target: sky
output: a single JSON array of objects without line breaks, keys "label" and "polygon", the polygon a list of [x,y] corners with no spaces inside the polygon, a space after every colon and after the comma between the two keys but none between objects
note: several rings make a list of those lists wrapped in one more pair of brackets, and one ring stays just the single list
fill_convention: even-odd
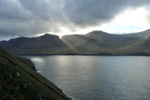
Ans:
[{"label": "sky", "polygon": [[91,31],[95,30],[99,30],[104,31],[110,33],[120,34],[127,33],[138,32],[143,31],[147,29],[150,29],[150,11],[149,13],[150,5],[150,0],[0,0],[0,40],[4,39],[13,38],[21,36],[28,36],[26,37],[38,36],[46,33],[59,35],[60,36],[71,34],[85,34]]}]

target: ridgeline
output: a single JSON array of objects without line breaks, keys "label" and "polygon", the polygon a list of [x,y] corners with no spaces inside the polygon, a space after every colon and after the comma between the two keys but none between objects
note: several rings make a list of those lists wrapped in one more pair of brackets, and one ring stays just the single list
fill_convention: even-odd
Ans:
[{"label": "ridgeline", "polygon": [[141,32],[137,33],[125,34],[119,35],[115,34],[111,34],[101,31],[94,31],[89,33],[85,35],[68,35],[64,36],[60,39],[57,35],[54,35],[46,34],[42,36],[30,38],[25,37],[21,37],[13,39],[11,39],[8,41],[2,41],[0,42],[0,46],[12,53],[14,54],[23,55],[48,55],[46,54],[53,55],[65,55],[67,54],[72,55],[76,54],[83,55],[150,55],[150,30],[148,30]]}]

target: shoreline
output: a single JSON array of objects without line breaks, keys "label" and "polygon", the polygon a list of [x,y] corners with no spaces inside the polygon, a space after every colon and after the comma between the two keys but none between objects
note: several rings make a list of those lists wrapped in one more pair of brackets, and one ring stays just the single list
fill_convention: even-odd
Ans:
[{"label": "shoreline", "polygon": [[16,54],[14,55],[21,56],[150,56],[150,54],[140,53],[142,54]]}]

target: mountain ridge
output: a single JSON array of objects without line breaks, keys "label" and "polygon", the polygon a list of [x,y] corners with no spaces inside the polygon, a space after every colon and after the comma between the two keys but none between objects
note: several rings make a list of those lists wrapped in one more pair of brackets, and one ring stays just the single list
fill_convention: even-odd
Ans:
[{"label": "mountain ridge", "polygon": [[150,39],[150,29],[148,30],[136,33],[128,34],[120,34],[122,35],[115,34],[111,34],[106,32],[100,31],[93,31],[88,33],[84,35],[78,35],[76,34],[72,35],[68,35],[62,36],[61,40],[57,35],[53,35],[47,34],[37,37],[31,38],[20,38],[12,39],[8,41],[2,41],[0,42],[0,46],[1,46],[12,53],[17,54],[42,54],[58,55],[61,54],[86,54],[93,55],[99,54],[99,55],[103,54],[120,55],[127,55],[150,54],[150,45],[149,47]]}]

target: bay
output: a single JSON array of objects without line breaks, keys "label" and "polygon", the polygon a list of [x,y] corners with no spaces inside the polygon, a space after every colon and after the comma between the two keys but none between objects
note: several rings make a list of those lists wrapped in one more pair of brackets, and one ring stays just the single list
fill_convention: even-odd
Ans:
[{"label": "bay", "polygon": [[38,72],[44,76],[55,84],[63,90],[63,92],[70,96],[76,100],[150,100],[150,57],[148,56],[78,56],[69,56],[58,55],[54,56],[23,56],[32,60],[35,65]]}]

